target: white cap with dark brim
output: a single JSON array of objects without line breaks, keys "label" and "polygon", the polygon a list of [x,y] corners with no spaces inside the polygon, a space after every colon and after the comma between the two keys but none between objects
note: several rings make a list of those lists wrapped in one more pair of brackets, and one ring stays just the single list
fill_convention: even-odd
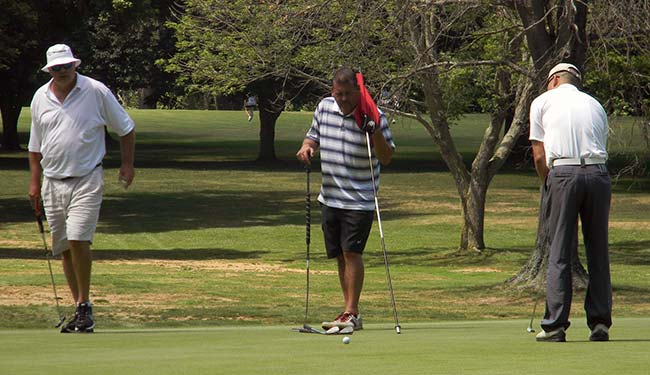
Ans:
[{"label": "white cap with dark brim", "polygon": [[549,71],[547,78],[548,81],[554,74],[561,72],[568,72],[574,76],[579,79],[581,79],[581,74],[579,70],[575,65],[567,63],[560,63],[556,65]]},{"label": "white cap with dark brim", "polygon": [[74,57],[70,48],[70,47],[64,44],[57,44],[52,46],[47,50],[46,54],[47,60],[47,65],[40,69],[45,72],[48,72],[48,69],[53,66],[62,65],[74,62],[76,67],[80,66],[81,60]]}]

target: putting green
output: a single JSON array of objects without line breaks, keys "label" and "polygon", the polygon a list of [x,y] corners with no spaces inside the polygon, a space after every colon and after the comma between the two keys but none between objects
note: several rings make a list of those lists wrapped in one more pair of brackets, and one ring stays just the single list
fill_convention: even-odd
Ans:
[{"label": "putting green", "polygon": [[544,373],[579,374],[647,374],[650,366],[650,318],[615,319],[610,342],[589,342],[587,330],[582,319],[574,318],[574,325],[567,333],[567,343],[536,343],[533,334],[526,333],[527,321],[481,321],[402,324],[402,335],[397,335],[391,325],[368,325],[364,330],[351,335],[351,344],[343,345],[341,336],[326,336],[291,332],[289,327],[218,327],[203,329],[168,329],[104,330],[100,328],[92,335],[59,334],[56,330],[0,330],[1,349],[0,354],[1,373],[6,375],[45,374],[53,375],[80,372],[90,374],[148,375],[179,374],[471,374],[540,374]]}]

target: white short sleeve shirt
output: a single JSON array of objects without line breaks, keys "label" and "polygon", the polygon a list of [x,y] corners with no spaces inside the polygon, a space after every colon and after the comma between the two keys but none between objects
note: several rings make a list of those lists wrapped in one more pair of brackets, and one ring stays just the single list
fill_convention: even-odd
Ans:
[{"label": "white short sleeve shirt", "polygon": [[607,159],[608,155],[606,150],[608,133],[608,122],[606,113],[600,103],[589,95],[578,90],[575,86],[565,83],[540,95],[532,102],[530,110],[530,140],[540,141],[544,143],[547,164],[550,169],[553,160],[561,158],[596,158]]},{"label": "white short sleeve shirt", "polygon": [[51,80],[36,91],[31,104],[32,121],[28,148],[30,152],[37,152],[42,154],[41,164],[44,176],[58,179],[68,177],[84,176],[93,170],[102,160],[106,152],[104,126],[108,126],[120,137],[129,133],[135,128],[135,124],[107,87],[98,81],[77,73],[77,83],[62,104],[50,89]]}]

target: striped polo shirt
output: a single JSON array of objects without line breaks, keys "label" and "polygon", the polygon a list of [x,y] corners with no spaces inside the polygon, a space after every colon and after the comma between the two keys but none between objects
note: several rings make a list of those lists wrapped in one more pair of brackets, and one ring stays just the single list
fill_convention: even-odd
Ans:
[{"label": "striped polo shirt", "polygon": [[[319,144],[321,161],[322,181],[321,189],[318,201],[329,207],[352,210],[362,210],[371,211],[375,209],[372,182],[365,132],[361,131],[356,124],[353,113],[345,117],[333,97],[329,97],[322,100],[315,111],[311,127],[305,137]],[[395,150],[395,146],[385,115],[380,111],[381,130],[388,144]],[[377,188],[379,188],[380,164],[372,151],[372,160]]]}]

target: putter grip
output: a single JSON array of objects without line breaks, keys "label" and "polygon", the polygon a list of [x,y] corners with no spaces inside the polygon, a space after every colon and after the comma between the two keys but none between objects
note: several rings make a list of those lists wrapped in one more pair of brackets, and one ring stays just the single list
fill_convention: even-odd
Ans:
[{"label": "putter grip", "polygon": [[40,216],[40,215],[36,217],[39,228],[39,232],[41,233],[44,233],[44,228],[42,216]]}]

